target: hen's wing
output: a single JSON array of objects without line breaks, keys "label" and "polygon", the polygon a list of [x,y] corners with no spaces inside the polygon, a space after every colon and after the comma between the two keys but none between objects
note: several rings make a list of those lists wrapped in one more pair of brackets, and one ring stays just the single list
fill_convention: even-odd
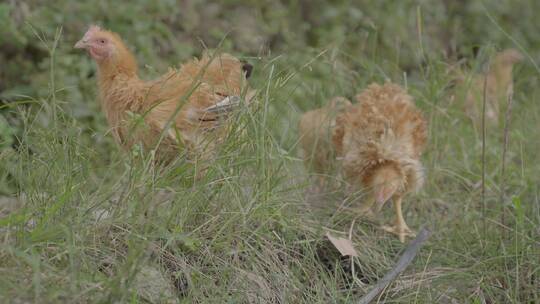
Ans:
[{"label": "hen's wing", "polygon": [[147,113],[144,121],[154,130],[154,133],[164,134],[168,141],[182,142],[198,150],[207,148],[200,148],[217,138],[222,137],[233,113],[253,99],[255,92],[247,87],[241,61],[231,56],[226,54],[213,57],[204,55],[201,60],[194,59],[181,66],[179,70],[170,69],[168,73],[154,81],[147,83],[147,95],[144,102]]},{"label": "hen's wing", "polygon": [[238,96],[227,96],[222,100],[213,105],[206,108],[203,111],[208,114],[217,114],[215,115],[223,114],[228,114],[233,111],[239,107],[242,99]]},{"label": "hen's wing", "polygon": [[176,141],[183,140],[188,141],[200,141],[197,138],[213,132],[214,130],[223,128],[230,122],[230,118],[253,98],[253,94],[245,97],[234,95],[227,96],[217,92],[209,85],[205,83],[200,83],[196,88],[192,89],[190,85],[179,85],[177,89],[172,90],[173,96],[163,93],[158,96],[153,96],[156,102],[146,116],[145,120],[148,125],[159,130],[165,129],[167,137]]}]

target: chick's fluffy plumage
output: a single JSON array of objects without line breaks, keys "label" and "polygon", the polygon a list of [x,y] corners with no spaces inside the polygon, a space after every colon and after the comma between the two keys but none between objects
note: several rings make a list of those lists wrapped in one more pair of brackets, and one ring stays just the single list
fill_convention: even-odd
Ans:
[{"label": "chick's fluffy plumage", "polygon": [[357,103],[347,111],[337,117],[334,130],[333,140],[336,150],[342,159],[342,168],[345,179],[353,186],[359,186],[372,192],[362,209],[370,210],[372,205],[377,202],[377,211],[389,198],[393,199],[397,215],[396,225],[386,229],[399,235],[400,240],[404,241],[405,236],[413,234],[406,225],[401,213],[401,200],[404,195],[421,187],[424,177],[420,157],[425,148],[427,139],[426,123],[421,112],[416,108],[410,95],[398,85],[388,83],[383,85],[372,84],[360,94],[356,96]]},{"label": "chick's fluffy plumage", "polygon": [[427,139],[426,123],[421,113],[415,106],[410,96],[398,85],[388,83],[384,85],[372,84],[363,92],[356,96],[358,103],[349,111],[338,116],[333,141],[337,151],[343,158],[343,169],[346,177],[354,184],[360,183],[365,186],[369,187],[375,171],[383,165],[390,165],[401,171],[406,180],[403,191],[407,192],[418,187],[423,179],[422,169],[419,158],[425,147]]}]

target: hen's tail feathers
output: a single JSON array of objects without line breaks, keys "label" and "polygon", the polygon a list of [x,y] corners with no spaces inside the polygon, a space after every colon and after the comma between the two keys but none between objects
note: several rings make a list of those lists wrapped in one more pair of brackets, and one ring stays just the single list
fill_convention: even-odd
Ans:
[{"label": "hen's tail feathers", "polygon": [[249,64],[250,63],[243,62],[242,69],[245,73],[246,80],[247,79],[251,76],[251,74],[253,69],[253,65]]}]

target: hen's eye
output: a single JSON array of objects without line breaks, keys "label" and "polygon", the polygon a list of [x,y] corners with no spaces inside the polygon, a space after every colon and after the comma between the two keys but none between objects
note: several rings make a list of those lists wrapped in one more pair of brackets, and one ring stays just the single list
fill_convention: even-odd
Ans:
[{"label": "hen's eye", "polygon": [[106,40],[102,39],[98,41],[102,44],[106,43],[105,42],[105,41]]}]

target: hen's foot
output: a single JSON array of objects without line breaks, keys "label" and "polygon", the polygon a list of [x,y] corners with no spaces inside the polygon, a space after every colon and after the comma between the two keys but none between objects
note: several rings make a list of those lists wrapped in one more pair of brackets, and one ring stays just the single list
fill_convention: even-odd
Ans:
[{"label": "hen's foot", "polygon": [[389,226],[385,226],[387,225],[380,227],[384,230],[390,233],[397,235],[400,241],[400,242],[404,243],[407,236],[408,237],[414,237],[417,235],[405,224],[401,224],[403,225],[395,224],[397,225]]}]

